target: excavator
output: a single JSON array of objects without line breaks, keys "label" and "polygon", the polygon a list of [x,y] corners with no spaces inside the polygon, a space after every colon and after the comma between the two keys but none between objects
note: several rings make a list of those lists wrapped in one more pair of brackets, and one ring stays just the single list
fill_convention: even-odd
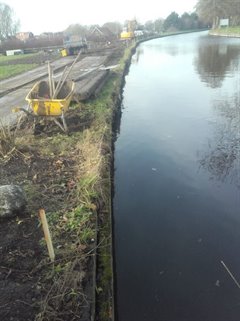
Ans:
[{"label": "excavator", "polygon": [[136,30],[136,26],[137,24],[136,20],[128,20],[127,23],[127,27],[124,28],[120,35],[120,38],[123,40],[129,39],[133,39],[135,37],[134,32]]}]

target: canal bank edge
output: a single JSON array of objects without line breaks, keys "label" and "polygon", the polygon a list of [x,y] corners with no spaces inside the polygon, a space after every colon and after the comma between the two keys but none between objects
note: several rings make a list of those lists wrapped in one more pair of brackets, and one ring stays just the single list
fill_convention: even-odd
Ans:
[{"label": "canal bank edge", "polygon": [[224,37],[235,38],[240,38],[240,27],[238,28],[233,28],[235,29],[229,28],[217,29],[211,30],[209,31],[209,35],[214,36]]},{"label": "canal bank edge", "polygon": [[125,49],[124,53],[119,62],[119,66],[113,74],[115,74],[115,79],[112,83],[111,97],[112,103],[110,129],[110,135],[106,138],[106,142],[111,151],[109,166],[106,170],[107,182],[106,186],[107,190],[106,193],[109,197],[106,206],[107,211],[105,215],[100,218],[99,225],[98,244],[102,244],[100,245],[97,257],[97,285],[96,290],[97,294],[96,307],[96,320],[103,321],[111,321],[115,320],[114,297],[114,264],[113,241],[113,228],[112,205],[113,192],[114,162],[114,144],[116,132],[119,127],[121,118],[121,112],[122,92],[125,82],[125,77],[128,72],[132,57],[136,50],[138,43],[135,42]]}]

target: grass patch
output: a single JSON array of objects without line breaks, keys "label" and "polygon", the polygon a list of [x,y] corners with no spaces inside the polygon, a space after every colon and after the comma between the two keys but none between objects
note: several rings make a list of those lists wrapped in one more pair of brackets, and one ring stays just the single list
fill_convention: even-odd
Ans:
[{"label": "grass patch", "polygon": [[239,35],[240,37],[240,26],[235,26],[237,27],[232,27],[220,28],[212,30],[211,31],[211,32],[215,32],[221,35]]},{"label": "grass patch", "polygon": [[32,69],[36,67],[38,65],[36,64],[17,64],[15,65],[8,65],[0,66],[0,80],[8,78],[12,76],[14,76],[20,74],[24,72]]},{"label": "grass patch", "polygon": [[16,60],[28,60],[28,59],[39,55],[39,53],[36,53],[32,54],[23,54],[19,55],[7,56],[0,55],[0,65],[1,63],[2,62],[8,62],[8,61],[10,62]]}]

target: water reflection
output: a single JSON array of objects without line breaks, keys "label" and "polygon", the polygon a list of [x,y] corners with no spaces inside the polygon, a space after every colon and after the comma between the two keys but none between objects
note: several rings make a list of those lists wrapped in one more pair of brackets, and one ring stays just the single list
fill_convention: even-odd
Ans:
[{"label": "water reflection", "polygon": [[[157,43],[157,46],[158,50],[163,52],[173,57],[179,55],[180,53],[183,54],[187,54],[187,49],[180,43],[173,43],[169,42],[169,38],[163,38],[162,37],[161,42]],[[154,44],[148,43],[147,45],[149,49],[152,49],[155,53],[156,48],[156,44]]]},{"label": "water reflection", "polygon": [[214,109],[220,117],[222,118],[215,123],[216,128],[215,133],[215,137],[209,140],[209,148],[200,161],[201,166],[209,171],[211,178],[216,178],[222,181],[229,181],[240,187],[240,112],[240,92],[236,92],[235,95],[224,100],[214,101],[213,105]]},{"label": "water reflection", "polygon": [[[163,50],[169,55],[173,57],[179,55],[180,53],[180,47],[176,45],[173,43],[174,44],[169,44],[165,45],[165,47],[161,49]],[[186,53],[184,49],[184,48],[181,47],[182,50],[181,51],[182,54]]]},{"label": "water reflection", "polygon": [[231,44],[227,43],[224,38],[222,41],[217,41],[214,39],[203,37],[199,39],[198,49],[198,53],[197,57],[194,62],[196,69],[199,74],[202,81],[212,88],[220,88],[227,74],[231,71],[238,69],[239,65],[240,48],[239,44]]},{"label": "water reflection", "polygon": [[135,55],[132,57],[132,59],[131,63],[134,64],[138,64],[140,57],[141,56],[144,54],[144,50],[141,48],[143,47],[139,48],[138,48]]},{"label": "water reflection", "polygon": [[[240,42],[235,40],[205,37],[202,33],[155,40],[141,44],[145,52],[137,57],[138,64],[131,67],[124,90],[121,132],[115,145],[115,179],[113,203],[117,291],[118,321],[184,321],[237,321],[240,315],[239,290],[222,268],[220,259],[229,264],[232,271],[240,271],[240,258],[236,254],[239,248],[240,240],[239,191],[235,185],[239,185],[240,106],[240,79],[239,70]],[[207,85],[200,81],[196,69],[201,72],[201,77],[206,77]],[[171,57],[171,49],[178,50],[178,56]],[[207,64],[210,56],[213,65]],[[221,78],[217,84],[213,78]],[[202,167],[199,172],[199,161]]]}]

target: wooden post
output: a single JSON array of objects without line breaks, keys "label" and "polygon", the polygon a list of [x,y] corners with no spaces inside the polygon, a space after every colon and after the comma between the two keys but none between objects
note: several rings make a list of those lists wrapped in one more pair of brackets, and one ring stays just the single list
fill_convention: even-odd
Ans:
[{"label": "wooden post", "polygon": [[44,208],[39,210],[39,215],[41,220],[44,234],[47,245],[49,256],[52,262],[54,262],[55,258],[55,255],[53,246],[49,229],[47,220],[46,217]]},{"label": "wooden post", "polygon": [[[54,95],[55,89],[55,84],[54,77],[53,68],[52,71],[52,90]],[[52,97],[53,99],[53,94]]]},{"label": "wooden post", "polygon": [[59,80],[57,84],[57,86],[55,90],[54,91],[53,95],[53,99],[57,98],[57,96],[60,90],[62,81],[65,76],[68,67],[66,66],[64,69],[60,79]]},{"label": "wooden post", "polygon": [[62,82],[63,83],[59,84],[59,88],[55,90],[54,97],[55,98],[58,94],[60,91],[65,81],[66,81],[70,74],[74,66],[78,60],[81,54],[81,52],[80,50],[77,56],[73,62],[64,78],[63,77]]},{"label": "wooden post", "polygon": [[48,78],[49,84],[50,96],[51,100],[53,96],[53,87],[52,76],[52,72],[50,63],[48,60]]}]

